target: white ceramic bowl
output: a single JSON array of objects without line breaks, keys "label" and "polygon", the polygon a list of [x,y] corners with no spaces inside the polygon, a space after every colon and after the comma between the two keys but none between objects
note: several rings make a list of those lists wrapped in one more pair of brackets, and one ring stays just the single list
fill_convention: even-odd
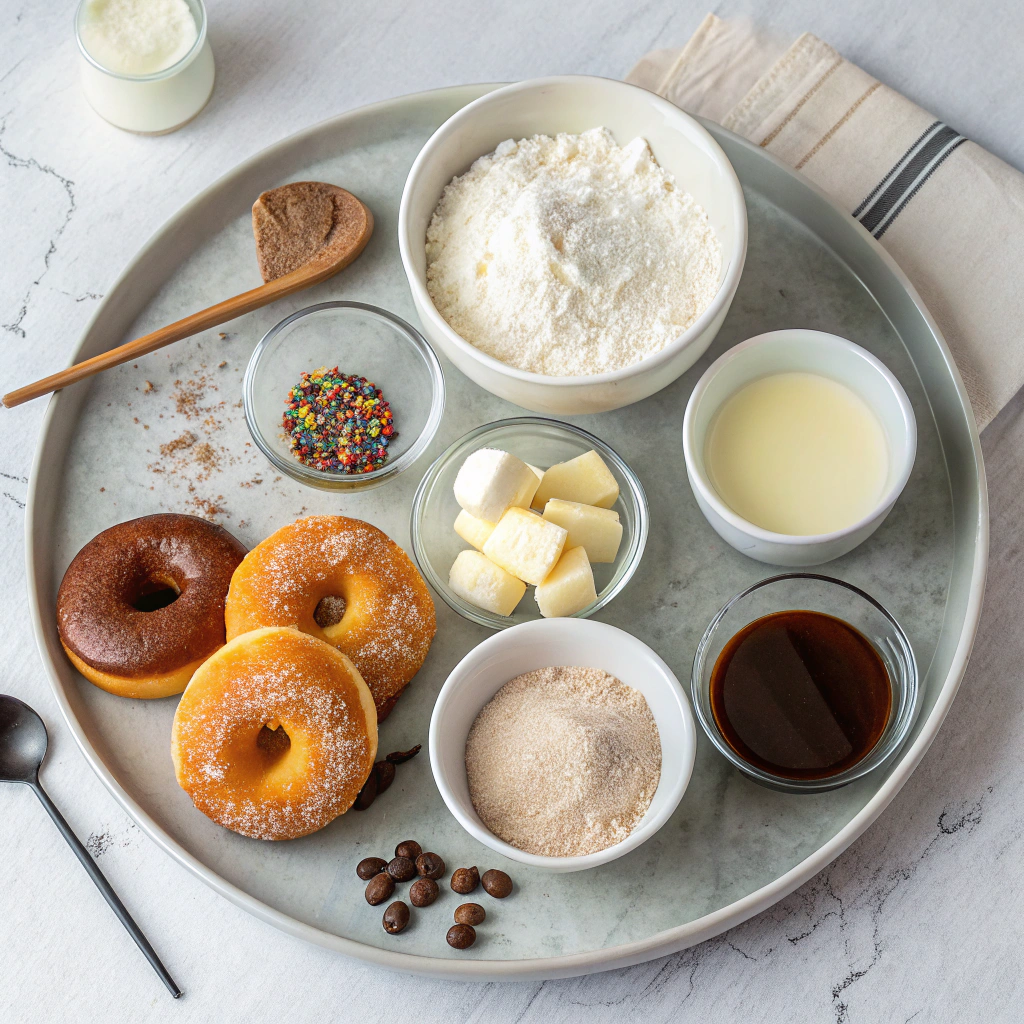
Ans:
[{"label": "white ceramic bowl", "polygon": [[[824,563],[847,553],[870,536],[880,526],[908,482],[916,457],[917,429],[912,406],[902,386],[884,364],[860,346],[831,334],[808,330],[784,330],[758,336],[734,346],[711,365],[694,388],[686,408],[683,427],[683,450],[690,485],[701,511],[717,533],[735,549],[762,562],[784,566],[801,567]],[[817,535],[785,535],[763,529],[738,516],[718,495],[705,468],[704,456],[707,431],[716,411],[735,392],[752,381],[771,374],[794,371],[812,372],[840,381],[861,397],[878,416],[887,437],[890,458],[889,473],[882,497],[871,513],[843,530]]]},{"label": "white ceramic bowl", "polygon": [[[703,354],[719,330],[735,294],[745,258],[747,241],[746,209],[739,180],[721,148],[696,120],[660,97],[630,84],[593,77],[565,76],[527,81],[493,91],[463,108],[440,127],[421,150],[407,178],[399,213],[399,241],[402,260],[425,336],[469,378],[493,394],[537,412],[562,415],[607,411],[642,400],[673,382]],[[601,126],[608,128],[621,146],[640,135],[648,141],[657,160],[706,210],[722,248],[722,276],[717,296],[692,326],[659,352],[625,369],[584,377],[555,377],[518,370],[485,354],[454,332],[435,308],[426,289],[425,239],[427,227],[445,186],[481,156],[493,151],[501,141],[542,134],[577,133]]]},{"label": "white ceramic bowl", "polygon": [[[689,783],[695,758],[696,736],[692,712],[678,680],[662,659],[643,642],[615,627],[593,620],[562,618],[527,622],[499,632],[472,650],[454,669],[441,689],[432,714],[429,732],[429,756],[434,779],[449,810],[471,835],[493,850],[511,860],[556,872],[577,871],[607,863],[636,848],[656,833],[674,812]],[[546,667],[567,665],[602,669],[643,693],[655,719],[661,739],[662,767],[660,782],[647,813],[626,840],[596,853],[577,857],[548,857],[526,853],[498,839],[481,821],[471,802],[465,766],[465,746],[470,729],[479,711],[505,683],[523,673]]]}]

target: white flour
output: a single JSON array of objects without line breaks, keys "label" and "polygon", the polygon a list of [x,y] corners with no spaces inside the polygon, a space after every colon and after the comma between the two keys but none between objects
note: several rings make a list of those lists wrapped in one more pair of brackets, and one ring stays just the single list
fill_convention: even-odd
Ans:
[{"label": "white flour", "polygon": [[638,138],[621,149],[607,129],[596,128],[579,135],[538,136],[517,142],[508,139],[446,187],[427,231],[427,288],[437,309],[454,330],[482,351],[514,367],[547,375],[584,376],[623,368],[657,352],[694,322],[718,292],[722,252],[704,210],[656,162],[645,140]]},{"label": "white flour", "polygon": [[577,667],[553,667],[526,673],[505,684],[479,713],[469,733],[466,750],[466,766],[471,799],[483,823],[499,838],[525,852],[549,856],[576,856],[596,852],[625,840],[646,813],[661,778],[661,746],[657,725],[643,694],[601,670]]}]

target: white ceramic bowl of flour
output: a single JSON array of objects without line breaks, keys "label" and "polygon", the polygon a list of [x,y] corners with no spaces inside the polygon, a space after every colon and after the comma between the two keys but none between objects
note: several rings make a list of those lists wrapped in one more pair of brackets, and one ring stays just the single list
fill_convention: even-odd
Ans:
[{"label": "white ceramic bowl of flour", "polygon": [[[409,174],[402,199],[399,220],[399,247],[425,337],[471,379],[491,393],[534,411],[559,415],[602,412],[635,403],[672,383],[704,353],[719,330],[735,295],[746,254],[747,224],[742,188],[730,163],[710,134],[694,119],[661,97],[625,83],[593,77],[567,76],[526,81],[491,92],[462,109],[437,130],[422,149]],[[442,193],[455,176],[464,174],[476,159],[495,150],[502,141],[563,133],[579,134],[599,126],[610,130],[621,147],[640,136],[648,141],[656,161],[705,209],[721,250],[720,280],[714,297],[694,322],[662,349],[624,368],[583,376],[551,376],[519,369],[480,350],[453,330],[437,310],[427,290],[425,241],[428,226]]]},{"label": "white ceramic bowl of flour", "polygon": [[[435,782],[449,810],[469,833],[492,850],[515,862],[556,872],[577,871],[601,865],[621,857],[650,839],[673,815],[690,781],[696,750],[695,721],[681,685],[663,660],[643,642],[615,627],[591,620],[564,618],[527,622],[497,633],[472,650],[452,671],[437,697],[429,728],[429,755]],[[596,853],[572,857],[552,857],[526,853],[502,841],[483,824],[471,801],[465,762],[466,740],[479,712],[505,683],[521,674],[550,666],[577,666],[601,669],[644,694],[658,728],[662,754],[661,778],[647,812],[627,838]]]}]

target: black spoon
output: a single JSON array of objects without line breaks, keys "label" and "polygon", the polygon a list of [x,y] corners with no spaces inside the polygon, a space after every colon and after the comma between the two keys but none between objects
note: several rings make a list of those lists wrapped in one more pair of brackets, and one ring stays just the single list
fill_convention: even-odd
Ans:
[{"label": "black spoon", "polygon": [[26,784],[33,790],[113,911],[125,927],[173,996],[177,998],[182,994],[144,935],[117,896],[96,864],[41,786],[38,775],[47,747],[47,733],[43,721],[33,709],[15,697],[0,694],[0,781]]}]

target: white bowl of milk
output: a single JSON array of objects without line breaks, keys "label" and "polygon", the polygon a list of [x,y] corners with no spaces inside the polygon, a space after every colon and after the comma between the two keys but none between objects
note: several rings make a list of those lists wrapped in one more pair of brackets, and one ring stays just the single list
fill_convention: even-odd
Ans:
[{"label": "white bowl of milk", "polygon": [[907,483],[915,461],[917,438],[916,420],[907,394],[889,369],[866,350],[841,337],[810,330],[786,330],[764,334],[736,345],[713,363],[698,382],[687,405],[683,429],[683,446],[688,478],[699,507],[715,531],[734,548],[760,561],[785,566],[810,566],[833,560],[858,546],[879,527]]}]

